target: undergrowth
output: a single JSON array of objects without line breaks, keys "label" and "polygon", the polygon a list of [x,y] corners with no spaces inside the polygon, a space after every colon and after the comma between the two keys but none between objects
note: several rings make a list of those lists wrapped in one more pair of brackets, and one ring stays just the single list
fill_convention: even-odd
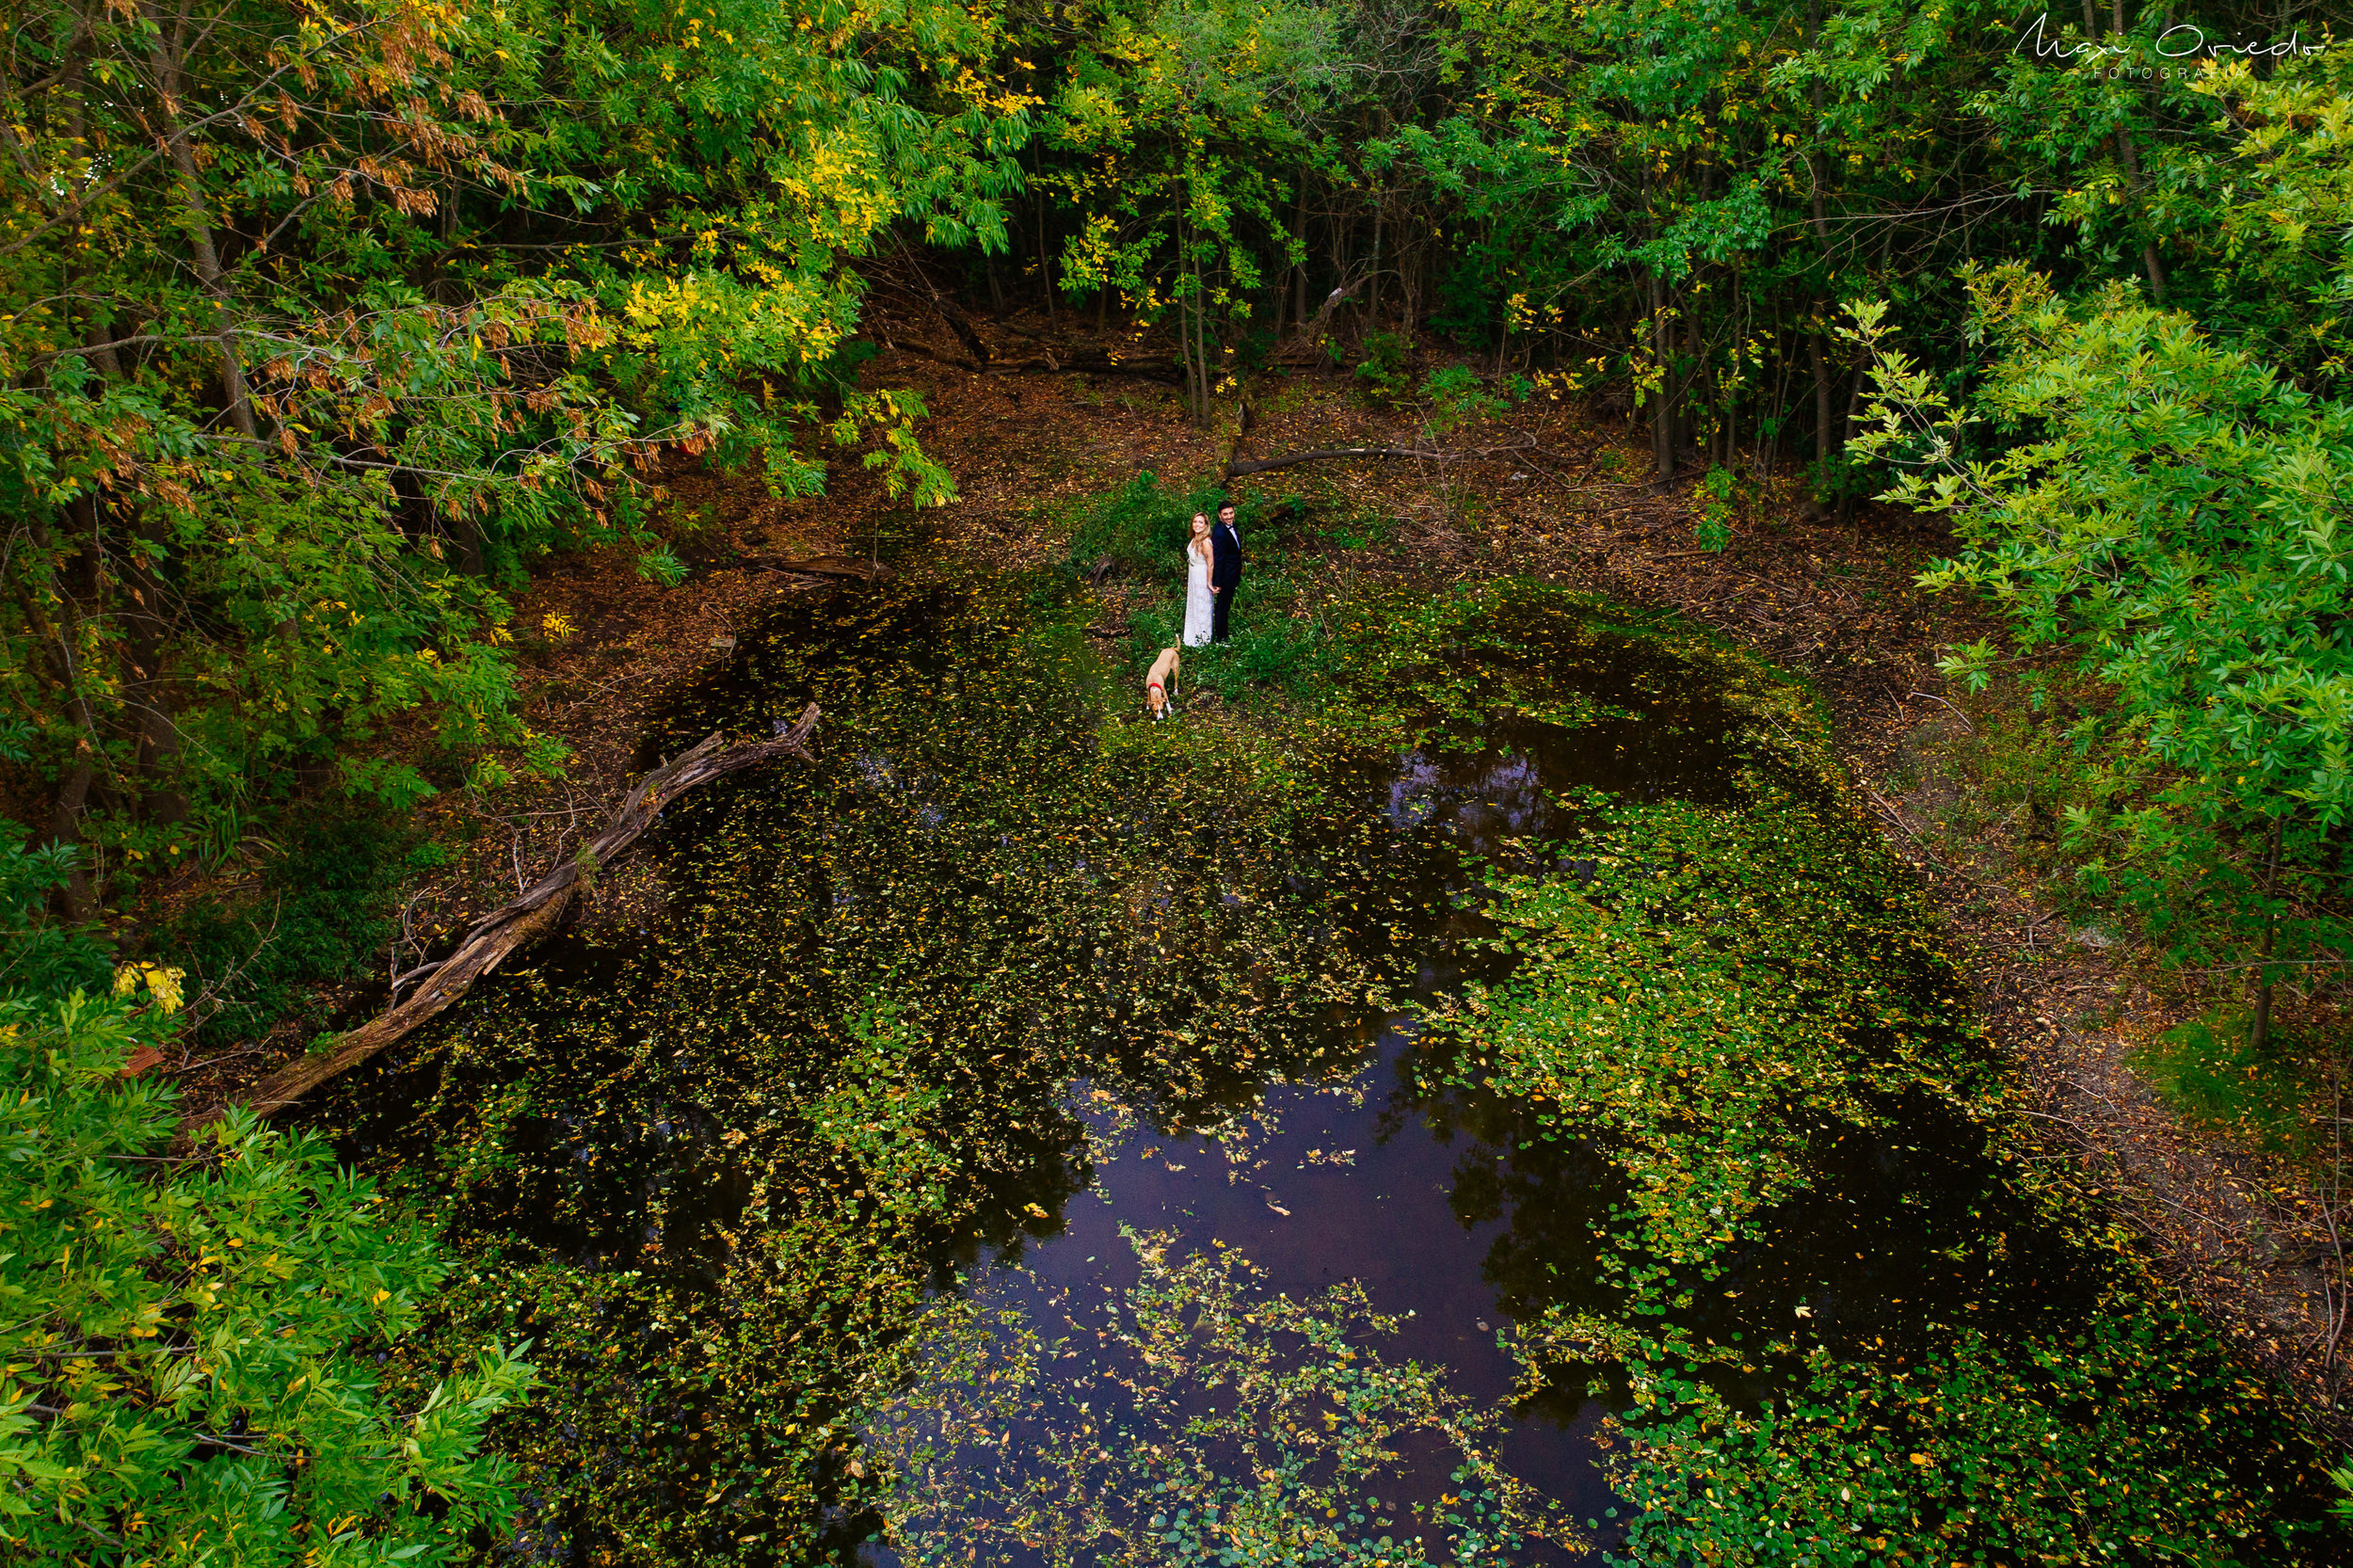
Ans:
[{"label": "undergrowth", "polygon": [[282,828],[278,852],[261,872],[258,888],[232,903],[207,898],[158,929],[153,944],[168,960],[188,968],[190,995],[207,999],[195,1037],[205,1045],[259,1037],[287,1016],[314,1013],[313,988],[323,982],[347,980],[368,972],[393,933],[401,889],[416,872],[440,863],[445,855],[404,818],[378,814],[348,800],[291,811]]},{"label": "undergrowth", "polygon": [[2265,1152],[2297,1158],[2323,1152],[2311,1111],[2313,1096],[2324,1085],[2327,1071],[2318,1050],[2294,1033],[2275,1029],[2261,1050],[2251,1044],[2249,1010],[2235,1002],[2220,1004],[2140,1045],[2128,1059],[2132,1067],[2185,1121],[2206,1129],[2228,1133]]},{"label": "undergrowth", "polygon": [[1082,510],[1073,535],[1069,559],[1081,569],[1091,569],[1108,558],[1112,569],[1144,581],[1173,583],[1181,590],[1185,575],[1184,555],[1193,514],[1213,516],[1226,496],[1211,484],[1183,491],[1163,488],[1156,475],[1146,470],[1118,490],[1095,499]]},{"label": "undergrowth", "polygon": [[2147,942],[2153,954],[2204,1001],[2202,1013],[2136,1049],[2131,1064],[2174,1112],[2194,1127],[2244,1139],[2249,1147],[2301,1160],[2321,1151],[2313,1102],[2324,1075],[2313,1045],[2278,1032],[2260,1050],[2252,1044],[2249,960],[2262,951],[2262,911],[2268,905],[2278,914],[2272,952],[2323,986],[2329,969],[2297,962],[2343,953],[2353,943],[2323,865],[2282,862],[2277,902],[2265,898],[2265,846],[2201,812],[2193,786],[2153,759],[2144,728],[2115,722],[2101,681],[2081,674],[2026,670],[1994,683],[1970,706],[1968,729],[1935,747],[1960,792],[1946,819],[1947,841],[1960,854],[1998,842],[2036,891],[2079,927],[2105,927]]}]

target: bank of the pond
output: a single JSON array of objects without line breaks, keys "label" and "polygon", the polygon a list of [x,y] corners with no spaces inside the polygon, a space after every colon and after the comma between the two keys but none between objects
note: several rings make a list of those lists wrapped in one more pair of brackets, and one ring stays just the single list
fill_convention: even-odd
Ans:
[{"label": "bank of the pond", "polygon": [[[534,1337],[547,1385],[500,1439],[525,1465],[521,1557],[598,1563],[847,1560],[867,1541],[947,1560],[1024,1516],[1037,1538],[987,1560],[1183,1561],[1252,1548],[1265,1560],[1407,1560],[1408,1519],[1426,1560],[1500,1561],[1604,1546],[1643,1560],[2007,1560],[2031,1552],[2189,1561],[2327,1560],[2315,1455],[2197,1321],[2165,1304],[2073,1194],[2036,1176],[1918,896],[1824,781],[1822,716],[1788,681],[1679,626],[1626,617],[1527,583],[1440,599],[1362,596],[1331,622],[1334,664],[1318,701],[1140,723],[1123,668],[1092,649],[1084,595],[1043,574],[945,577],[821,597],[744,630],[726,671],[664,712],[651,750],[721,728],[760,732],[815,699],[828,715],[817,767],[728,783],[676,806],[650,846],[670,902],[642,934],[591,930],[485,985],[455,1018],[341,1086],[323,1113],[354,1157],[431,1208],[469,1264],[388,1373],[412,1379],[489,1332]],[[1333,1297],[1120,1184],[1183,1143],[1312,1091],[1369,1096],[1400,1153],[1465,1140],[1441,1196],[1461,1235],[1380,1232],[1381,1164],[1326,1165],[1282,1223],[1351,1228],[1384,1257]],[[1082,1336],[1005,1281],[1083,1283],[1108,1360],[1017,1351]],[[1470,1246],[1483,1281],[1417,1304],[1384,1300],[1380,1277],[1463,1269]],[[977,1431],[1034,1459],[1107,1452],[1103,1465],[971,1467]],[[1519,1367],[1516,1395],[1444,1344],[1471,1333]],[[1529,1462],[1525,1433],[1545,1424],[1579,1442]],[[960,1487],[909,1494],[909,1478],[962,1464]],[[1148,1399],[1120,1353],[1162,1357]]]}]

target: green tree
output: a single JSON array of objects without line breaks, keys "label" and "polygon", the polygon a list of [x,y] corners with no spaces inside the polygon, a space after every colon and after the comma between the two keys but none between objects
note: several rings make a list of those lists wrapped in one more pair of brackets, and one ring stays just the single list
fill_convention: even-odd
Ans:
[{"label": "green tree", "polygon": [[1001,239],[993,194],[1009,187],[1024,119],[966,68],[999,40],[988,16],[931,3],[767,7],[718,0],[674,11],[609,4],[457,8],[402,0],[191,0],[176,5],[9,5],[0,212],[0,508],[18,523],[0,560],[0,693],[50,832],[102,875],[233,843],[249,803],[281,786],[291,762],[343,762],[352,784],[397,803],[425,790],[415,771],[365,760],[383,722],[425,706],[483,782],[505,776],[490,747],[547,770],[561,751],[514,715],[503,591],[552,548],[630,544],[648,577],[680,570],[652,526],[655,463],[671,450],[760,468],[779,494],[818,488],[828,447],[861,448],[893,492],[939,500],[948,482],[911,437],[920,398],[855,387],[840,371],[862,288],[848,262],[903,217],[947,244]]},{"label": "green tree", "polygon": [[179,1016],[178,971],[127,968],[106,993],[39,994],[16,984],[104,963],[86,936],[45,924],[37,910],[65,855],[0,844],[9,989],[0,995],[0,1542],[15,1560],[136,1564],[363,1564],[450,1561],[478,1528],[501,1528],[513,1508],[508,1464],[478,1453],[487,1421],[526,1391],[534,1373],[518,1348],[492,1346],[407,1410],[378,1395],[367,1350],[403,1336],[445,1268],[426,1230],[387,1208],[370,1181],[339,1169],[319,1140],[267,1131],[244,1111],[211,1128],[184,1160],[167,1154],[178,1122],[170,1087],[122,1072],[131,1051],[168,1040]]},{"label": "green tree", "polygon": [[2216,278],[2204,317],[2251,345],[2307,390],[2343,396],[2353,382],[2353,52],[2339,44],[2259,80],[2244,62],[2200,74],[2193,87],[2212,103],[2229,147],[2205,184],[2214,194],[2196,216],[2196,227],[2210,237]]},{"label": "green tree", "polygon": [[1074,291],[1113,286],[1148,320],[1168,320],[1174,328],[1193,417],[1205,424],[1221,376],[1225,331],[1247,318],[1271,270],[1276,277],[1302,259],[1297,239],[1284,221],[1299,167],[1312,154],[1314,129],[1346,80],[1334,10],[1312,5],[1234,5],[1225,0],[1170,0],[1147,9],[1112,6],[1083,47],[1069,51],[1044,135],[1067,164],[1054,178],[1081,213],[1081,229],[1065,246],[1062,280]]},{"label": "green tree", "polygon": [[[1975,586],[2006,610],[2023,649],[2066,647],[2115,692],[2114,737],[2167,770],[2165,787],[2145,806],[2111,813],[2072,808],[2067,827],[2079,843],[2112,845],[2079,872],[2095,892],[2121,891],[2173,935],[2176,952],[2207,958],[2205,915],[2255,944],[2256,1044],[2261,1045],[2279,966],[2322,948],[2353,951],[2353,934],[2329,920],[2286,920],[2289,891],[2326,896],[2347,871],[2343,830],[2353,804],[2353,589],[2348,589],[2347,493],[2353,493],[2353,407],[2298,391],[2247,350],[2217,342],[2184,312],[2157,309],[2121,282],[2078,302],[2059,298],[2041,277],[2012,267],[1971,278],[1977,326],[2001,351],[1971,408],[1960,408],[1888,341],[1881,306],[1858,306],[1856,336],[1881,365],[1868,450],[1908,469],[1889,498],[1955,517],[1967,551],[1922,575],[1926,587]],[[1955,655],[1947,670],[1981,688],[1994,650],[1983,641]],[[2234,859],[2217,855],[2217,830],[2249,847]],[[2076,734],[2086,749],[2100,740],[2101,720],[2087,718]]]}]

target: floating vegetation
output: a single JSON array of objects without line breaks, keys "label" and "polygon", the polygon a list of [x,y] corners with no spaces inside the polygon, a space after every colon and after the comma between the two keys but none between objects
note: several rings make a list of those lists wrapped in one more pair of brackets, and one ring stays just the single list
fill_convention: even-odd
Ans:
[{"label": "floating vegetation", "polygon": [[[1056,1568],[1193,1563],[1337,1563],[1408,1568],[1509,1563],[1531,1537],[1563,1534],[1553,1506],[1497,1462],[1494,1440],[1506,1416],[1448,1389],[1445,1368],[1383,1357],[1379,1342],[1398,1331],[1399,1318],[1375,1311],[1362,1284],[1348,1280],[1304,1301],[1263,1289],[1244,1255],[1225,1246],[1177,1252],[1176,1236],[1122,1229],[1143,1275],[1125,1294],[1099,1304],[1058,1298],[1050,1331],[1021,1308],[961,1310],[933,1350],[933,1379],[880,1416],[876,1451],[889,1458],[903,1483],[891,1513],[894,1543],[912,1563],[1040,1560]],[[1395,1495],[1409,1446],[1444,1454],[1449,1489],[1424,1509]]]},{"label": "floating vegetation", "polygon": [[[1529,1390],[1580,1376],[1621,1406],[1627,1439],[1609,1473],[1633,1506],[1623,1561],[1845,1563],[2045,1560],[2329,1560],[2315,1450],[2202,1324],[2139,1272],[2083,1194],[2037,1173],[2007,1112],[2008,1085],[1974,1026],[1917,891],[1812,767],[1809,714],[1736,680],[1754,717],[1736,747],[1731,802],[1587,793],[1561,834],[1522,848],[1521,870],[1498,868],[1486,911],[1512,971],[1433,1009],[1432,1076],[1523,1102],[1541,1123],[1592,1142],[1625,1178],[1625,1194],[1592,1230],[1592,1286],[1540,1305],[1514,1332]],[[1461,723],[1465,689],[1449,678],[1438,688]]]},{"label": "floating vegetation", "polygon": [[434,1209],[472,1265],[440,1302],[452,1343],[496,1324],[534,1340],[547,1386],[503,1437],[525,1466],[521,1550],[583,1550],[621,1561],[765,1560],[844,1551],[873,1528],[874,1470],[855,1458],[861,1414],[913,1375],[913,1336],[957,1264],[1053,1233],[1064,1199],[1087,1184],[1084,1132],[1064,1094],[1088,1075],[1168,1125],[1225,1117],[1229,1085],[1353,1067],[1355,1044],[1330,1018],[1378,1005],[1377,968],[1334,936],[1331,908],[1382,906],[1320,790],[1282,747],[1247,727],[1129,725],[1106,716],[1079,605],[1031,583],[982,581],[851,593],[789,613],[741,643],[728,680],[681,704],[650,750],[722,728],[758,733],[815,699],[828,713],[816,768],[729,782],[674,807],[659,834],[671,905],[650,931],[568,938],[521,973],[496,977],[459,1017],[341,1086],[328,1112],[347,1148]]},{"label": "floating vegetation", "polygon": [[817,765],[682,800],[650,840],[672,901],[649,929],[568,937],[339,1090],[326,1112],[348,1151],[436,1217],[465,1264],[387,1391],[488,1333],[533,1339],[545,1387],[499,1431],[526,1487],[517,1556],[608,1564],[850,1560],[871,1541],[919,1562],[1503,1564],[1593,1552],[1645,1562],[2329,1560],[2313,1453],[2213,1339],[2140,1275],[2088,1203],[2020,1157],[2005,1095],[1916,893],[1828,783],[1821,721],[1803,691],[1685,629],[1525,584],[1342,609],[1314,699],[1149,724],[1081,633],[1091,605],[1043,575],[906,582],[796,605],[742,639],[725,673],[658,725],[646,760],[719,728],[760,734],[812,699],[827,713]]}]

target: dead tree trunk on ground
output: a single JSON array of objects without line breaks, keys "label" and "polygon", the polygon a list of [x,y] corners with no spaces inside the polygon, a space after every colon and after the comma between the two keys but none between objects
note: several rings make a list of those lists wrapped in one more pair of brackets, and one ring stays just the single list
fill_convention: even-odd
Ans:
[{"label": "dead tree trunk on ground", "polygon": [[[374,1020],[341,1036],[329,1049],[296,1060],[256,1086],[248,1102],[259,1116],[269,1117],[317,1087],[402,1039],[457,1001],[474,983],[515,952],[534,943],[556,926],[584,882],[634,841],[671,801],[700,782],[784,756],[810,759],[806,744],[819,718],[819,709],[811,703],[791,730],[771,741],[725,747],[718,732],[646,776],[625,799],[607,827],[572,860],[553,869],[520,898],[476,921],[454,953],[397,978],[390,1006]],[[198,1132],[226,1112],[226,1103],[202,1110],[184,1122],[179,1141],[184,1151]],[[406,1001],[399,1000],[403,986],[412,987]]]}]

